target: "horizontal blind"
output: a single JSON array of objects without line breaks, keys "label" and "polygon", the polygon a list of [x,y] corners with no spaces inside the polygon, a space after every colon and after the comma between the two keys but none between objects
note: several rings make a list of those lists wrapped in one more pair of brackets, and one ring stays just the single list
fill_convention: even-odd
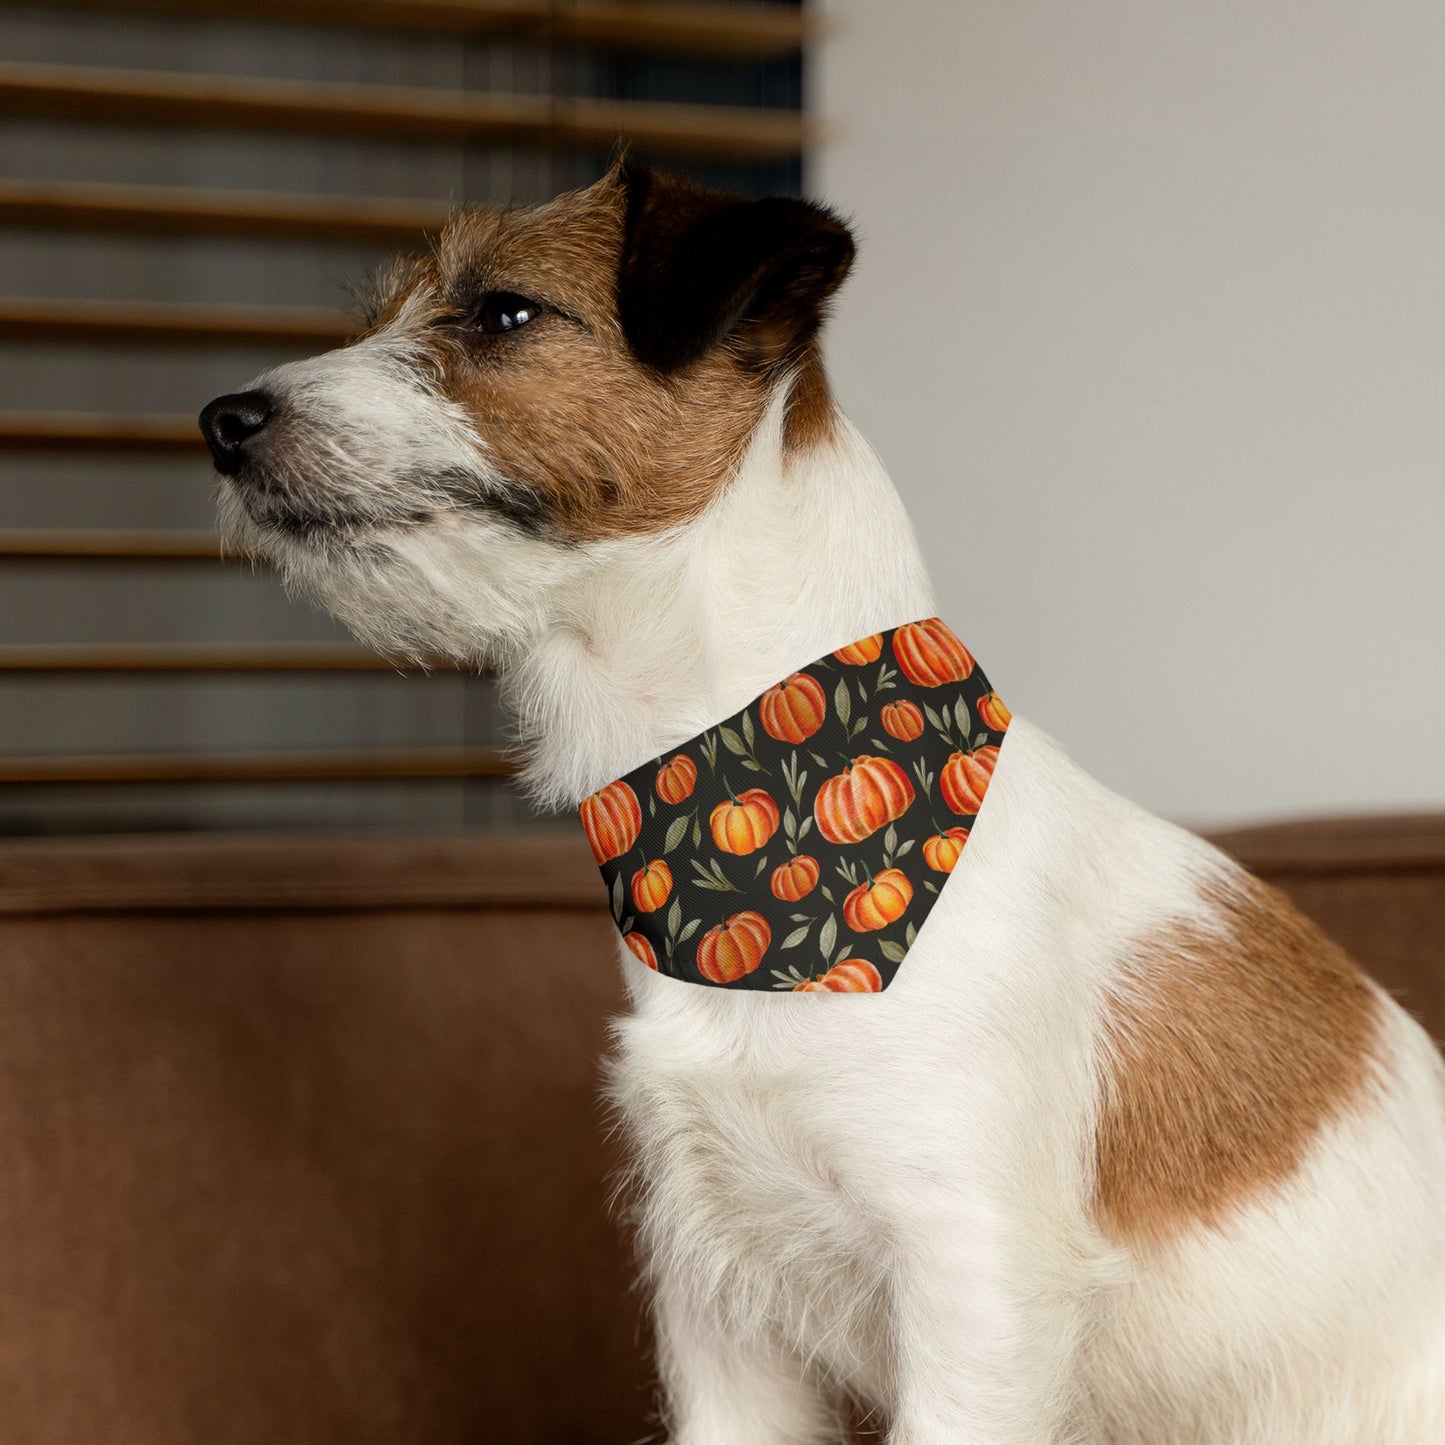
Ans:
[{"label": "horizontal blind", "polygon": [[222,556],[211,528],[210,469],[194,418],[203,402],[278,362],[341,344],[356,326],[344,285],[365,278],[391,251],[420,247],[458,201],[529,203],[595,178],[619,134],[695,178],[751,193],[795,192],[811,130],[799,103],[807,21],[799,5],[713,0],[350,0],[54,0],[43,8],[0,4],[0,661],[0,832],[334,824],[438,827],[525,820],[491,681],[442,668],[401,668],[362,649],[306,604],[288,602],[274,577]]}]

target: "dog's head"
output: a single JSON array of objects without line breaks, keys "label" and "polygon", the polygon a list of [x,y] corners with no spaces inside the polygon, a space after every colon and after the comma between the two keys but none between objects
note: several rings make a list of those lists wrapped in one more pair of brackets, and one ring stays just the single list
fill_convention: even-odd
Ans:
[{"label": "dog's head", "polygon": [[359,340],[317,358],[281,367],[205,407],[200,421],[221,478],[221,523],[231,542],[274,562],[364,636],[384,647],[477,657],[504,646],[524,620],[523,598],[617,539],[652,535],[688,523],[726,486],[780,385],[792,386],[790,430],[800,444],[825,426],[829,406],[813,343],[827,300],[849,269],[854,247],[846,227],[827,210],[793,199],[746,201],[622,163],[592,187],[530,210],[465,210],[454,217],[429,255],[394,267]]}]

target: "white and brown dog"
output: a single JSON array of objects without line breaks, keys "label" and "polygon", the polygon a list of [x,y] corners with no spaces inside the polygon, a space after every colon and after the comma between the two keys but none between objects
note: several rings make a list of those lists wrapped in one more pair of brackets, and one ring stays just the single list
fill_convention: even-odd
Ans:
[{"label": "white and brown dog", "polygon": [[[801,1445],[835,1439],[843,1393],[875,1406],[896,1445],[1417,1445],[1445,1440],[1445,1069],[1425,1033],[1285,902],[1203,842],[1109,794],[1036,729],[1015,719],[967,854],[892,987],[871,999],[775,997],[677,985],[620,950],[635,1008],[618,1026],[613,1090],[633,1142],[671,1438],[679,1445]],[[547,804],[571,804],[738,709],[804,662],[935,610],[911,528],[879,459],[832,404],[815,345],[822,312],[853,258],[848,230],[828,211],[795,200],[742,201],[622,164],[595,186],[532,210],[458,214],[431,255],[397,270],[363,339],[319,358],[279,368],[205,409],[226,531],[384,651],[495,665],[520,724],[529,787]]]}]

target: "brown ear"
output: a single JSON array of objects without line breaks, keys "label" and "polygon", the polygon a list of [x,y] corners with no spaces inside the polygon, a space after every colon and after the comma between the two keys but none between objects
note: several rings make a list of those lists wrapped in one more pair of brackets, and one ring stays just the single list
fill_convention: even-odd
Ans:
[{"label": "brown ear", "polygon": [[855,251],[850,231],[838,217],[823,207],[785,197],[751,201],[707,189],[624,162],[616,173],[626,195],[625,227],[618,285],[619,316],[628,343],[639,360],[666,374],[686,366],[735,333],[757,362],[770,366],[798,358],[822,322],[827,300],[845,278]]}]

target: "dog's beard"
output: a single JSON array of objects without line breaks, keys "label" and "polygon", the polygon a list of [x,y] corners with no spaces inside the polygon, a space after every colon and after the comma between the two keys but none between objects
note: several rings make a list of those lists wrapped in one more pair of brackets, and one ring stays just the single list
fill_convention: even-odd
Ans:
[{"label": "dog's beard", "polygon": [[307,426],[289,422],[284,446],[270,446],[264,462],[248,461],[237,475],[222,480],[218,503],[223,522],[240,534],[249,525],[251,542],[277,535],[330,547],[361,540],[379,530],[418,527],[444,514],[468,511],[489,512],[528,532],[539,533],[546,523],[545,508],[536,494],[501,477],[484,465],[416,466],[406,472],[376,472],[375,465],[332,434],[307,435]]},{"label": "dog's beard", "polygon": [[524,500],[498,505],[500,490],[488,474],[452,472],[441,479],[395,482],[406,503],[391,506],[372,495],[355,507],[349,493],[323,492],[319,503],[280,518],[267,510],[273,494],[262,493],[259,507],[245,487],[223,480],[218,497],[218,520],[224,550],[268,562],[278,570],[289,592],[303,594],[346,625],[363,643],[391,656],[419,659],[447,658],[466,665],[493,664],[542,626],[551,587],[586,564],[581,550],[550,538]]},{"label": "dog's beard", "polygon": [[305,445],[306,463],[299,464],[291,458],[291,448],[265,465],[247,464],[240,473],[222,482],[219,504],[223,519],[236,527],[242,518],[261,539],[278,534],[302,541],[313,540],[320,545],[335,545],[379,528],[421,524],[438,508],[421,487],[374,480],[360,488],[352,479],[362,474],[360,463],[347,455],[345,448],[327,443]]}]

